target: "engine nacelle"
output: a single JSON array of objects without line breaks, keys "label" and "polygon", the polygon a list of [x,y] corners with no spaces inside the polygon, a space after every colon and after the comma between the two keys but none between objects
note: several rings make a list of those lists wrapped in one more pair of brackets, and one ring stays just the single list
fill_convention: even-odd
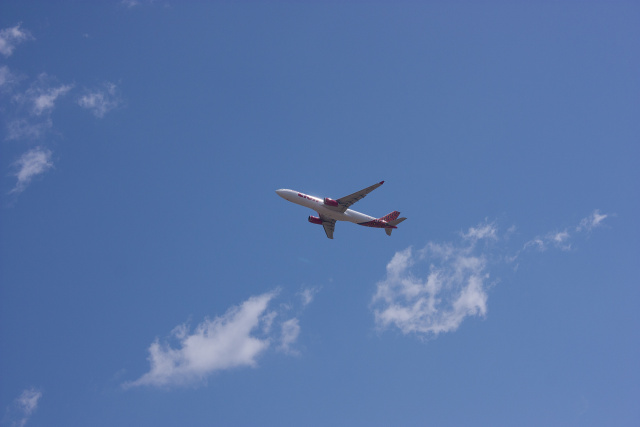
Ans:
[{"label": "engine nacelle", "polygon": [[315,224],[322,225],[322,220],[318,217],[313,216],[309,216],[308,219],[309,222]]},{"label": "engine nacelle", "polygon": [[334,207],[338,207],[338,203],[337,201],[327,197],[325,198],[324,199],[324,204],[330,206]]}]

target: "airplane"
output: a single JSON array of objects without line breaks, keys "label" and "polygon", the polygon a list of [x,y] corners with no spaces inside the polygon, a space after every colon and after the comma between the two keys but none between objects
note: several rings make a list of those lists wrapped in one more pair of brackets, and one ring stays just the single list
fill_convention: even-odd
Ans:
[{"label": "airplane", "polygon": [[375,218],[350,209],[349,207],[366,196],[369,193],[382,185],[384,181],[378,183],[359,191],[336,200],[326,197],[322,199],[292,190],[288,189],[282,189],[276,190],[277,194],[286,200],[309,208],[317,212],[319,217],[311,216],[308,217],[308,221],[314,224],[323,225],[326,234],[329,239],[333,239],[333,235],[336,221],[346,221],[369,227],[385,229],[386,234],[390,236],[393,229],[396,229],[398,224],[407,219],[405,218],[398,218],[401,212],[395,211],[380,218]]}]

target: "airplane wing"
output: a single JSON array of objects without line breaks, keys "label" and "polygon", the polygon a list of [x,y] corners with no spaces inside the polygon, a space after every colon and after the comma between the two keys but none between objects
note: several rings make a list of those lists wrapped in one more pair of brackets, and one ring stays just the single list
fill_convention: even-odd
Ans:
[{"label": "airplane wing", "polygon": [[385,182],[383,181],[378,183],[359,191],[349,195],[341,198],[337,200],[338,204],[338,208],[335,210],[339,210],[340,212],[344,212],[352,205],[366,196],[366,195],[380,186]]},{"label": "airplane wing", "polygon": [[323,215],[319,214],[323,226],[326,234],[329,239],[333,239],[333,235],[335,227],[336,220],[327,217]]}]

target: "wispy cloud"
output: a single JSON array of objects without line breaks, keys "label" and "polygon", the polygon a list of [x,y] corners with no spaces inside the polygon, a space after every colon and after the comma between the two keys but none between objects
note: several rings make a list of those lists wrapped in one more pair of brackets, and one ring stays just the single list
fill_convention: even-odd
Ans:
[{"label": "wispy cloud", "polygon": [[35,140],[40,139],[51,129],[53,124],[51,118],[47,118],[43,120],[35,120],[23,118],[19,119],[15,119],[7,123],[7,140],[20,140],[24,139],[29,140]]},{"label": "wispy cloud", "polygon": [[292,318],[282,323],[281,328],[281,333],[280,344],[278,348],[282,351],[289,354],[298,354],[298,351],[293,349],[292,345],[297,339],[299,335],[300,331],[299,320],[296,318]]},{"label": "wispy cloud", "polygon": [[136,0],[122,0],[121,3],[122,4],[127,7],[130,8],[140,5],[140,1]]},{"label": "wispy cloud", "polygon": [[9,57],[13,52],[16,46],[21,43],[28,40],[33,39],[30,33],[26,30],[20,28],[22,24],[17,24],[16,26],[0,30],[0,53],[4,55],[5,57]]},{"label": "wispy cloud", "polygon": [[[522,251],[525,251],[529,249],[535,249],[542,252],[546,250],[550,247],[555,247],[565,251],[571,250],[571,245],[570,240],[572,236],[568,230],[560,231],[561,232],[556,231],[548,233],[542,236],[538,236],[526,242],[523,246]],[[520,251],[515,255],[514,259],[518,257],[521,251]]]},{"label": "wispy cloud", "polygon": [[413,334],[421,338],[435,337],[441,333],[455,331],[468,316],[484,317],[488,310],[488,289],[495,281],[490,280],[490,269],[501,263],[512,263],[524,252],[531,248],[541,251],[551,247],[568,251],[571,247],[570,239],[575,238],[576,234],[595,228],[607,217],[596,210],[588,217],[582,220],[578,226],[546,234],[527,241],[521,249],[511,256],[499,256],[514,230],[514,226],[501,236],[495,223],[484,222],[460,235],[458,241],[443,243],[429,242],[423,249],[415,251],[410,247],[395,253],[386,268],[386,277],[376,284],[376,292],[371,301],[377,327],[382,330],[395,326],[404,334]]},{"label": "wispy cloud", "polygon": [[108,82],[103,85],[103,88],[89,91],[79,98],[77,102],[81,107],[90,110],[96,117],[101,118],[108,112],[119,106],[121,101],[119,96],[117,94],[117,86],[112,83]]},{"label": "wispy cloud", "polygon": [[480,224],[476,227],[472,227],[465,233],[461,233],[462,237],[466,239],[471,241],[475,241],[483,239],[487,239],[496,240],[497,236],[496,237],[497,230],[494,223],[489,223],[485,222]]},{"label": "wispy cloud", "polygon": [[[0,96],[0,106],[0,122],[6,132],[2,138],[8,140],[18,140],[37,141],[42,145],[27,152],[11,165],[16,171],[17,183],[10,193],[20,193],[25,190],[33,178],[52,168],[51,151],[43,147],[48,145],[44,139],[52,134],[53,124],[53,112],[64,97],[74,91],[74,84],[64,84],[46,73],[42,73],[25,85],[22,84],[25,76],[12,72],[8,66],[0,64]],[[121,104],[121,98],[115,83],[107,82],[99,87],[82,93],[78,91],[74,101],[81,107],[88,110],[100,118]],[[29,32],[18,25],[0,30],[0,53],[7,57],[13,53],[17,45],[34,38]]]},{"label": "wispy cloud", "polygon": [[34,81],[26,91],[15,94],[12,98],[13,103],[17,104],[18,108],[11,112],[10,117],[6,123],[8,140],[19,140],[23,139],[34,140],[43,138],[52,127],[51,113],[52,113],[58,100],[72,89],[74,85],[68,84],[57,84],[54,79],[43,73]]},{"label": "wispy cloud", "polygon": [[542,236],[538,236],[526,242],[521,250],[516,254],[516,258],[522,251],[529,249],[536,249],[540,251],[544,251],[551,247],[555,247],[567,251],[572,249],[571,240],[576,236],[583,233],[589,233],[594,229],[602,225],[602,221],[608,217],[608,214],[601,214],[597,209],[587,217],[581,220],[577,226],[568,228],[561,231],[556,231],[548,233]]},{"label": "wispy cloud", "polygon": [[602,221],[609,216],[606,214],[600,214],[599,210],[596,209],[591,215],[586,218],[582,219],[580,223],[576,229],[577,232],[586,231],[590,231],[597,227],[602,226]]},{"label": "wispy cloud", "polygon": [[135,7],[140,6],[143,4],[153,4],[157,1],[153,0],[121,0],[121,4],[130,9]]},{"label": "wispy cloud", "polygon": [[14,401],[8,412],[8,421],[15,427],[22,427],[26,425],[31,416],[37,409],[39,401],[42,396],[42,392],[34,388],[30,388],[23,391],[21,395],[16,399]]},{"label": "wispy cloud", "polygon": [[269,305],[279,292],[274,291],[260,295],[251,297],[240,305],[231,308],[223,315],[212,320],[206,319],[191,332],[186,325],[177,326],[171,334],[173,339],[177,341],[177,346],[172,347],[169,342],[156,339],[149,348],[150,371],[135,381],[122,384],[126,388],[141,386],[168,387],[189,385],[204,381],[211,373],[238,367],[255,367],[259,356],[265,352],[273,343],[277,343],[277,349],[294,355],[296,351],[291,347],[297,340],[300,330],[299,321],[296,316],[280,323],[280,336],[272,334],[272,325],[277,317],[282,317],[286,309],[268,310]]},{"label": "wispy cloud", "polygon": [[17,78],[11,72],[8,66],[0,66],[0,90],[5,91],[7,87],[9,87],[17,82]]},{"label": "wispy cloud", "polygon": [[38,77],[25,92],[14,96],[14,100],[21,106],[26,106],[31,114],[35,116],[40,116],[44,114],[49,114],[53,109],[57,100],[72,89],[73,85],[56,84],[54,79],[49,76],[45,73],[41,73]]},{"label": "wispy cloud", "polygon": [[52,152],[46,148],[40,147],[36,147],[23,154],[14,164],[17,170],[15,174],[17,178],[16,186],[12,189],[10,193],[19,193],[24,191],[34,177],[44,173],[53,167],[53,164],[51,160]]},{"label": "wispy cloud", "polygon": [[50,88],[34,96],[33,101],[33,110],[32,110],[35,115],[40,115],[46,112],[51,111],[54,107],[55,102],[57,98],[66,94],[72,87],[71,85],[61,85],[61,86]]},{"label": "wispy cloud", "polygon": [[299,296],[301,297],[303,306],[304,307],[311,303],[316,294],[319,292],[320,288],[316,287],[308,287],[303,289],[303,290],[299,292]]}]

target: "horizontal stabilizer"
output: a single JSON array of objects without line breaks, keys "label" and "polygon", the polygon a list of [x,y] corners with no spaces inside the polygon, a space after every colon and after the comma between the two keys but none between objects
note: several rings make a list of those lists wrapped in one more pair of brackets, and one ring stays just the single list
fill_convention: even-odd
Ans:
[{"label": "horizontal stabilizer", "polygon": [[[389,225],[396,226],[408,218],[404,217],[403,218],[399,218],[388,222]],[[391,236],[392,230],[393,232],[393,228],[385,228],[385,231],[388,236]]]},{"label": "horizontal stabilizer", "polygon": [[391,225],[396,226],[400,223],[407,219],[408,218],[405,217],[397,219],[387,222]]}]

